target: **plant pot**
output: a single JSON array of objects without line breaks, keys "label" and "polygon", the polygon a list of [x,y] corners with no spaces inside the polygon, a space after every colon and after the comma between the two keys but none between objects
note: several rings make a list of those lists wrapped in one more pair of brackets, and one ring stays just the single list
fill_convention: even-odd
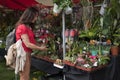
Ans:
[{"label": "plant pot", "polygon": [[91,52],[92,56],[96,56],[98,52],[97,50],[91,50]]},{"label": "plant pot", "polygon": [[119,47],[117,46],[112,46],[110,50],[111,51],[111,55],[114,56],[118,56],[119,52]]},{"label": "plant pot", "polygon": [[72,8],[68,6],[65,8],[65,13],[67,14],[71,14],[72,12]]},{"label": "plant pot", "polygon": [[108,55],[109,53],[110,52],[106,50],[102,50],[102,54],[104,55]]}]

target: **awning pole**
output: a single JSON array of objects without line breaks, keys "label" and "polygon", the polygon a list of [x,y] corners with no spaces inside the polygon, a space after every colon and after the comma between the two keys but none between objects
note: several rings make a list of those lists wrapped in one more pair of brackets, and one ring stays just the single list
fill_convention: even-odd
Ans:
[{"label": "awning pole", "polygon": [[[62,29],[63,41],[63,59],[64,61],[66,51],[65,38],[65,14],[63,10],[62,15]],[[63,75],[63,79],[65,80],[65,75]]]}]

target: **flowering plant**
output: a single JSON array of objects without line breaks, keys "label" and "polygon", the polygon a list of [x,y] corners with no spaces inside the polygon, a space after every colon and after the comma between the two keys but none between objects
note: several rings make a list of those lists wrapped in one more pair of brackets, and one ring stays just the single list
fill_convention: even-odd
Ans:
[{"label": "flowering plant", "polygon": [[62,9],[66,7],[71,5],[71,0],[54,0],[52,1],[58,5],[58,7],[61,7]]},{"label": "flowering plant", "polygon": [[53,0],[54,4],[53,11],[55,14],[59,14],[61,11],[65,9],[66,14],[68,14],[72,13],[72,9],[70,8],[71,4],[71,0]]}]

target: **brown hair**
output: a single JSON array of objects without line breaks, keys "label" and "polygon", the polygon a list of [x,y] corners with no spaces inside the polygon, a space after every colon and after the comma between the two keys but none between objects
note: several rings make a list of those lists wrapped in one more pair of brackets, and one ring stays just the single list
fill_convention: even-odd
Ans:
[{"label": "brown hair", "polygon": [[[21,24],[25,24],[30,25],[35,24],[33,23],[32,22],[35,16],[36,17],[39,13],[39,11],[37,7],[30,7],[28,8],[24,11],[22,15],[16,24],[16,27]],[[31,27],[32,27],[32,26],[31,25]]]}]

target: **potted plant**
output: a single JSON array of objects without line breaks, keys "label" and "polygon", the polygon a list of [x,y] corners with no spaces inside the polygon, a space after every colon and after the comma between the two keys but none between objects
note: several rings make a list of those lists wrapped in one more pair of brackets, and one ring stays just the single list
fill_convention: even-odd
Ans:
[{"label": "potted plant", "polygon": [[92,55],[93,56],[99,55],[98,54],[98,46],[96,44],[92,45],[94,44],[90,44],[89,48],[90,52]]},{"label": "potted plant", "polygon": [[[111,49],[111,54],[116,56],[117,54],[118,56],[119,51],[119,47],[118,47],[120,44],[120,19],[119,21],[120,17],[119,14],[120,16],[120,11],[119,13],[120,9],[119,7],[120,5],[119,1],[115,0],[111,0],[110,5],[111,6],[107,7],[106,11],[103,17],[102,18],[103,22],[102,20],[103,24],[102,22],[103,26],[104,31],[103,29],[102,34],[104,34],[104,36],[108,39],[110,39],[112,44]],[[113,52],[115,51],[115,54]],[[116,51],[114,50],[118,50]]]},{"label": "potted plant", "polygon": [[71,5],[71,0],[59,0],[61,1],[57,0],[53,0],[54,5],[53,10],[54,13],[58,14],[63,10],[65,10],[65,13],[68,14],[72,13],[72,8],[70,7]]},{"label": "potted plant", "polygon": [[104,65],[108,63],[110,59],[110,57],[108,56],[99,55],[98,57],[99,59],[99,65]]}]

